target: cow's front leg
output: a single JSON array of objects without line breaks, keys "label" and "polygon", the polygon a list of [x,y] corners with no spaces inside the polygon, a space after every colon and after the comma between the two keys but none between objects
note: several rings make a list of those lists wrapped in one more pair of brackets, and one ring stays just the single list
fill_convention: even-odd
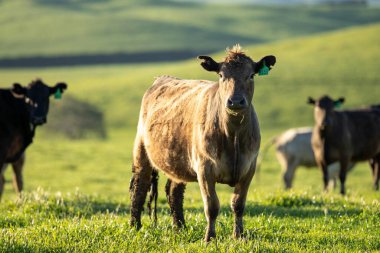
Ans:
[{"label": "cow's front leg", "polygon": [[250,170],[250,171],[249,175],[248,175],[238,182],[238,183],[235,187],[233,195],[231,201],[231,207],[234,214],[234,227],[233,234],[234,238],[239,238],[242,236],[243,232],[243,217],[245,206],[246,199],[249,187],[250,184],[255,171],[255,167]]},{"label": "cow's front leg", "polygon": [[319,164],[320,169],[321,168],[323,176],[324,190],[324,192],[328,192],[328,182],[329,180],[328,167],[325,161],[323,161],[323,162]]},{"label": "cow's front leg", "polygon": [[204,210],[207,221],[207,228],[204,240],[207,242],[216,237],[215,225],[216,219],[219,213],[220,206],[218,198],[215,189],[215,181],[214,177],[210,175],[210,171],[206,168],[202,171],[198,171],[198,183],[199,183],[203,201],[204,205]]}]

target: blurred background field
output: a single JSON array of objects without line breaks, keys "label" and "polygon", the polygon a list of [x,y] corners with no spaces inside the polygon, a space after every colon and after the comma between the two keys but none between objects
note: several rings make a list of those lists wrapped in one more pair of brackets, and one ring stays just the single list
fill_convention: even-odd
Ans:
[{"label": "blurred background field", "polygon": [[[253,103],[258,113],[264,145],[274,136],[289,128],[314,125],[312,108],[305,103],[308,96],[318,97],[324,94],[347,97],[343,108],[353,108],[380,103],[380,8],[360,4],[286,5],[241,5],[203,4],[177,1],[62,0],[0,1],[0,65],[0,87],[10,87],[15,81],[25,85],[38,76],[51,85],[63,80],[70,86],[61,101],[51,101],[51,111],[48,117],[48,124],[38,129],[33,145],[28,148],[24,172],[26,193],[34,191],[39,187],[49,192],[78,192],[97,196],[129,205],[128,189],[131,172],[132,149],[141,99],[144,92],[158,75],[170,75],[186,79],[204,79],[217,80],[217,75],[202,70],[196,57],[199,53],[208,54],[221,61],[225,48],[240,43],[247,54],[256,60],[271,53],[277,57],[277,63],[268,77],[256,77]],[[272,148],[264,159],[260,172],[252,181],[248,201],[268,201],[268,196],[282,194],[283,185],[280,168]],[[372,176],[367,163],[360,163],[348,176],[347,184],[348,196],[356,201],[373,201],[379,199],[379,193],[372,190]],[[293,190],[319,196],[322,189],[321,172],[315,169],[298,168]],[[71,120],[76,121],[94,114],[93,121],[86,123],[90,132],[70,138],[50,124]],[[197,184],[190,184],[185,195],[185,208],[194,207],[201,212],[202,203]],[[5,174],[7,181],[3,198],[3,203],[17,199],[11,184],[12,171],[8,169]],[[69,96],[78,102],[78,118],[70,119],[68,111],[61,110]],[[101,63],[84,65],[80,57],[113,55],[117,59]],[[228,186],[218,185],[221,205],[227,209],[231,190]],[[59,63],[36,68],[23,66],[26,61],[36,61],[42,57]],[[164,192],[165,175],[161,175],[159,207],[167,208]],[[60,65],[69,56],[75,56],[78,61]],[[5,64],[11,60],[22,67],[11,68]],[[77,132],[87,126],[77,124]],[[155,60],[156,55],[165,56]],[[337,192],[332,195],[340,198]]]}]

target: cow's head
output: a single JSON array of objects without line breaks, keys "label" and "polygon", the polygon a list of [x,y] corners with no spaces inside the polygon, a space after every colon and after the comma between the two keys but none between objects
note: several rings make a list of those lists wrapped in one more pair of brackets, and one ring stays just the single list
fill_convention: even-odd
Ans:
[{"label": "cow's head", "polygon": [[39,78],[29,84],[27,88],[17,83],[16,82],[13,86],[12,92],[18,96],[22,96],[27,104],[30,115],[30,120],[32,124],[37,125],[41,125],[46,123],[47,116],[49,108],[49,97],[54,94],[58,92],[59,94],[63,93],[66,88],[67,90],[67,85],[64,83],[57,83],[53,88],[45,84]]},{"label": "cow's head", "polygon": [[326,95],[316,100],[310,97],[308,99],[308,104],[314,105],[314,117],[316,125],[316,126],[322,130],[331,125],[333,122],[332,112],[338,107],[345,102],[345,98],[342,97],[336,100],[331,99],[329,96]]},{"label": "cow's head", "polygon": [[275,63],[277,59],[273,56],[267,56],[263,58],[258,62],[254,62],[251,58],[245,55],[241,50],[240,46],[237,45],[227,51],[228,54],[224,61],[218,63],[208,56],[199,56],[198,58],[204,60],[201,64],[204,69],[215,72],[219,75],[219,92],[223,106],[224,105],[227,112],[232,115],[243,113],[250,107],[254,92],[254,76],[265,67],[268,71]]}]

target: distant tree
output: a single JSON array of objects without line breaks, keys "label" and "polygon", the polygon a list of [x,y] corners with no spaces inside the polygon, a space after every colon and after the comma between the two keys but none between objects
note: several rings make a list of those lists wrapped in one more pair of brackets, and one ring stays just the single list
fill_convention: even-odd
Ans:
[{"label": "distant tree", "polygon": [[96,106],[78,99],[70,95],[66,95],[63,99],[50,107],[51,109],[46,127],[46,130],[51,133],[56,134],[63,135],[71,139],[96,138],[104,139],[107,137],[103,114]]}]

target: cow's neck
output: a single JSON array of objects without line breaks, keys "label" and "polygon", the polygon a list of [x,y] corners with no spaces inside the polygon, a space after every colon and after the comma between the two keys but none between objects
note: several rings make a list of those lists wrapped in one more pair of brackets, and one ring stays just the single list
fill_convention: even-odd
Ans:
[{"label": "cow's neck", "polygon": [[36,125],[32,124],[30,121],[28,106],[25,104],[21,107],[23,111],[22,111],[19,116],[23,118],[17,123],[21,124],[18,129],[19,129],[21,135],[24,137],[21,149],[12,157],[8,159],[7,158],[8,162],[12,162],[18,160],[25,151],[28,146],[33,142],[33,140],[35,133]]},{"label": "cow's neck", "polygon": [[217,130],[219,131],[219,135],[223,142],[222,148],[231,159],[232,161],[231,182],[229,182],[229,186],[234,186],[237,182],[240,177],[240,168],[242,160],[241,157],[242,156],[241,152],[244,148],[251,135],[252,128],[248,126],[251,121],[251,112],[252,108],[248,109],[244,114],[232,115],[222,108],[216,118],[217,120]]},{"label": "cow's neck", "polygon": [[331,144],[328,140],[332,137],[330,136],[334,136],[334,124],[335,120],[334,119],[336,116],[336,112],[331,112],[331,113],[329,116],[330,120],[331,118],[329,125],[322,129],[323,128],[319,127],[318,130],[320,137],[322,150],[324,162],[327,164],[330,164],[330,152]]},{"label": "cow's neck", "polygon": [[235,113],[227,112],[226,108],[221,108],[219,111],[218,115],[219,127],[222,134],[228,137],[233,139],[236,136],[241,136],[246,134],[252,129],[248,126],[251,121],[252,105],[248,110],[243,113]]}]

